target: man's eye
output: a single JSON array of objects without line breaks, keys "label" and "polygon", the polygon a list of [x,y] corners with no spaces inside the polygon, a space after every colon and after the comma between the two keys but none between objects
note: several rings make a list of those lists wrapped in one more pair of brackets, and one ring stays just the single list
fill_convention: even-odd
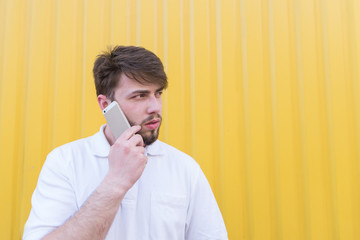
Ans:
[{"label": "man's eye", "polygon": [[145,97],[145,94],[137,94],[139,95],[135,95],[134,98],[136,99],[140,99]]},{"label": "man's eye", "polygon": [[164,92],[160,91],[156,93],[156,96],[160,97],[163,93]]}]

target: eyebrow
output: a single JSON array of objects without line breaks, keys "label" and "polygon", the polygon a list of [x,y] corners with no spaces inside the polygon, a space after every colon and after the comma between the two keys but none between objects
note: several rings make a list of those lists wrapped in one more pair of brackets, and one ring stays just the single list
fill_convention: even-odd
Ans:
[{"label": "eyebrow", "polygon": [[164,87],[161,87],[154,92],[157,92],[165,90],[164,89]]},{"label": "eyebrow", "polygon": [[[136,90],[132,92],[128,95],[139,94],[148,94],[151,92],[148,90]],[[165,89],[163,88],[165,87],[162,87],[158,89],[154,92],[159,92]]]},{"label": "eyebrow", "polygon": [[147,90],[136,90],[132,92],[131,91],[130,95],[137,94],[146,94],[151,92]]}]

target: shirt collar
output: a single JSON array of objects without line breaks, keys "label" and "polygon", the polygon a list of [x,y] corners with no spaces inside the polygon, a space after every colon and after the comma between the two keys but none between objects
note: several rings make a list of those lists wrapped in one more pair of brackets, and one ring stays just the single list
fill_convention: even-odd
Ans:
[{"label": "shirt collar", "polygon": [[104,127],[107,125],[105,124],[101,126],[99,132],[92,136],[90,145],[94,155],[100,157],[107,157],[109,153],[110,149],[110,145],[105,136],[104,131]]},{"label": "shirt collar", "polygon": [[[100,128],[99,132],[98,132],[92,136],[90,145],[94,155],[100,157],[107,157],[109,153],[110,149],[110,145],[105,136],[104,131],[104,127],[107,125],[103,124]],[[146,154],[151,156],[162,155],[164,154],[164,150],[162,146],[161,141],[157,140],[152,144],[146,147]]]},{"label": "shirt collar", "polygon": [[146,146],[146,154],[151,156],[164,155],[165,152],[162,145],[162,142],[158,140],[155,141],[155,142],[150,145]]}]

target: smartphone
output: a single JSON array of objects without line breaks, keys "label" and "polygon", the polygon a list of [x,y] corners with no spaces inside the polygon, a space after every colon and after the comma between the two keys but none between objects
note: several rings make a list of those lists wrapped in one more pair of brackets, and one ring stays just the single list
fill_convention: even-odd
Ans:
[{"label": "smartphone", "polygon": [[113,101],[104,109],[103,110],[103,114],[111,131],[115,138],[116,139],[127,129],[131,127],[128,121],[117,102]]}]

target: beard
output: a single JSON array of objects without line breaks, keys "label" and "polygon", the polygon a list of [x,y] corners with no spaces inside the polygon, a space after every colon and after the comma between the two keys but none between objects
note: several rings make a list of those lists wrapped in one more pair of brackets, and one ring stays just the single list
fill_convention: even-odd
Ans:
[{"label": "beard", "polygon": [[[141,136],[142,136],[144,144],[147,146],[148,145],[150,145],[155,142],[158,138],[159,134],[159,130],[162,122],[162,118],[160,114],[156,114],[150,116],[145,119],[139,124],[129,120],[130,126],[139,125],[141,126],[141,130],[138,132],[136,133],[138,134]],[[150,121],[154,119],[155,118],[159,118],[160,120],[160,124],[158,128],[153,130],[144,130],[144,127],[145,123]]]}]

